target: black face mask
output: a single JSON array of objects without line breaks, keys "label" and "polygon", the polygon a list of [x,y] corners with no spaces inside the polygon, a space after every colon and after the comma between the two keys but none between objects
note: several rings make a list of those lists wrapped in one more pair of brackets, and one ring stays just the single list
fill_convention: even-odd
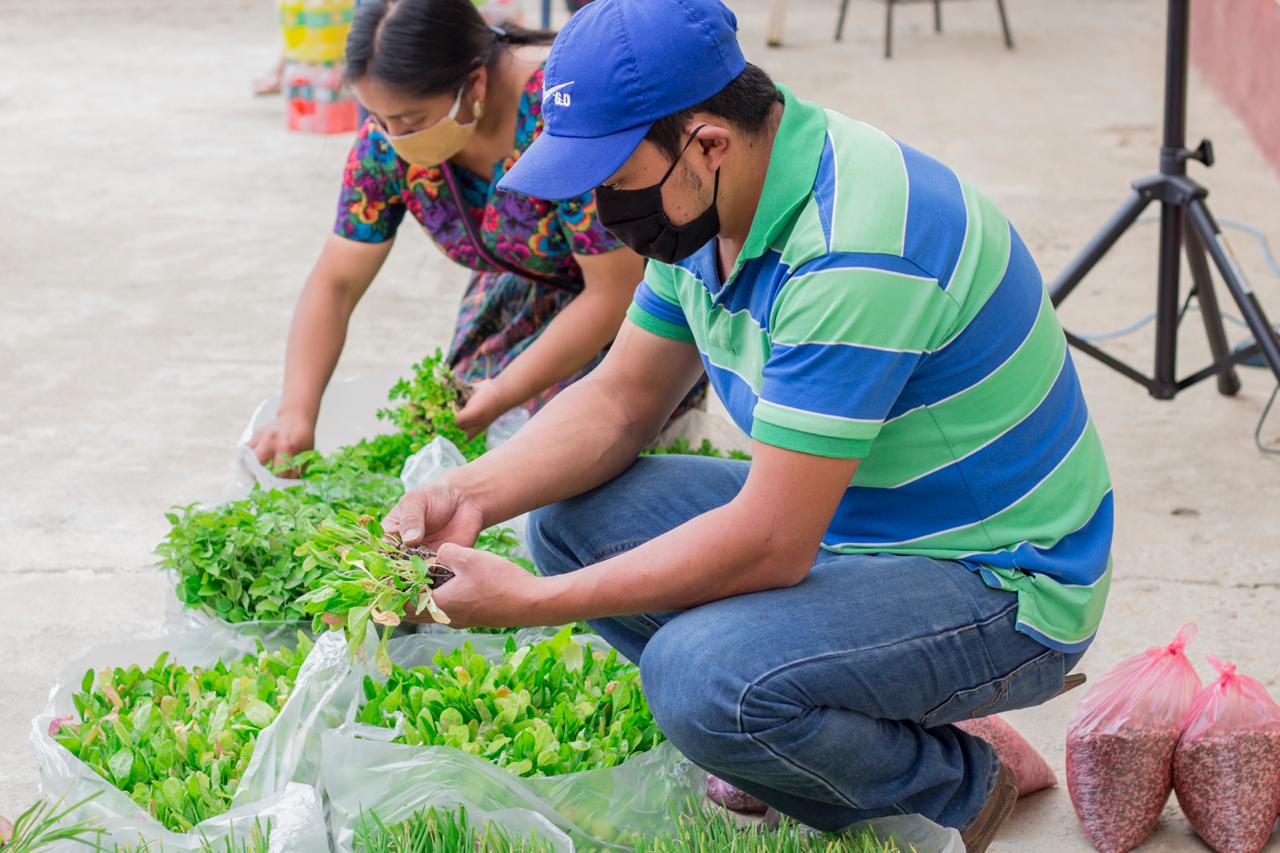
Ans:
[{"label": "black face mask", "polygon": [[719,168],[716,172],[711,205],[683,227],[673,225],[665,213],[660,189],[671,175],[683,154],[696,139],[699,125],[659,183],[634,190],[617,190],[602,186],[596,189],[596,204],[600,223],[624,244],[642,256],[666,263],[673,263],[691,255],[718,234],[720,226],[716,205],[718,194]]}]

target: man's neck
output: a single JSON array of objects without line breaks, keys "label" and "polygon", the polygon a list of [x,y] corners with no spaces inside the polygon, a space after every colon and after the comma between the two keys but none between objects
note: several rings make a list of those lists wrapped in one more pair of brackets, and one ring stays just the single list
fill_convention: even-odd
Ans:
[{"label": "man's neck", "polygon": [[773,147],[783,111],[783,104],[779,103],[772,110],[766,128],[756,137],[741,137],[741,147],[731,165],[727,163],[721,170],[719,193],[717,205],[720,223],[718,246],[719,273],[723,282],[735,265],[749,234],[761,198]]}]

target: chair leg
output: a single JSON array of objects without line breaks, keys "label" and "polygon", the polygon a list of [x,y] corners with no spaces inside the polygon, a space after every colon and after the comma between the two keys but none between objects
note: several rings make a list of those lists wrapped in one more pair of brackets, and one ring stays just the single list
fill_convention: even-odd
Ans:
[{"label": "chair leg", "polygon": [[886,0],[886,20],[885,43],[885,58],[890,59],[892,55],[892,42],[893,12],[894,0]]},{"label": "chair leg", "polygon": [[996,3],[1001,23],[1005,42],[1007,49],[1013,50],[1014,46],[1010,30],[1003,0],[996,0]]},{"label": "chair leg", "polygon": [[841,41],[843,37],[843,33],[849,0],[841,0],[835,37],[835,41]]},{"label": "chair leg", "polygon": [[941,0],[934,0],[935,33],[942,33],[941,5]]}]

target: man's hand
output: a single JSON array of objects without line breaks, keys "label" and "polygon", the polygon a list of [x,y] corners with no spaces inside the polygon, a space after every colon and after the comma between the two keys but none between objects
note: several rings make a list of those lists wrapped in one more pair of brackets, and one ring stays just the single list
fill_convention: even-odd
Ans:
[{"label": "man's hand", "polygon": [[260,463],[266,465],[313,448],[315,424],[304,417],[284,414],[278,416],[275,421],[261,428],[250,440],[249,445],[254,451]]},{"label": "man's hand", "polygon": [[444,543],[472,546],[483,527],[483,516],[479,508],[465,497],[457,487],[443,480],[406,492],[382,521],[384,531],[397,534],[405,544],[414,545],[424,542],[437,551]]},{"label": "man's hand", "polygon": [[486,430],[496,418],[511,408],[512,404],[501,394],[495,380],[481,380],[473,385],[472,391],[465,405],[458,411],[456,419],[457,425],[471,438]]},{"label": "man's hand", "polygon": [[[454,572],[454,576],[431,593],[435,603],[449,618],[452,629],[479,626],[500,628],[535,624],[530,622],[531,609],[537,597],[537,584],[544,580],[531,575],[526,570],[503,558],[487,552],[445,543],[438,551],[439,563]],[[433,621],[429,613],[416,614],[406,608],[406,621],[427,623]]]}]

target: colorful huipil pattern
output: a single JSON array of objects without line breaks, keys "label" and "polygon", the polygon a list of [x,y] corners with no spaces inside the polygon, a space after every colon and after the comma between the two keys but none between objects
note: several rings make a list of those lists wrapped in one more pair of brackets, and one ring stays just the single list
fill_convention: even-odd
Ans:
[{"label": "colorful huipil pattern", "polygon": [[816,455],[862,460],[823,539],[823,547],[836,552],[910,554],[958,560],[994,586],[1018,594],[1018,628],[1051,648],[1074,652],[1088,645],[1097,627],[1109,588],[1113,509],[1110,476],[1062,332],[1035,263],[1009,222],[992,203],[941,164],[865,124],[796,99],[781,86],[786,101],[760,204],[741,254],[726,282],[720,282],[713,241],[679,265],[650,264],[628,316],[649,331],[697,344],[713,386],[740,427],[761,442]]},{"label": "colorful huipil pattern", "polygon": [[285,65],[283,83],[287,113],[287,125],[290,130],[318,133],[340,133],[353,131],[358,123],[358,104],[342,80],[345,43],[354,15],[355,0],[281,0],[279,10],[285,45],[284,51]]},{"label": "colorful huipil pattern", "polygon": [[[498,373],[533,341],[550,320],[573,298],[571,294],[496,268],[477,256],[440,167],[414,166],[399,158],[376,122],[371,118],[362,128],[347,161],[334,232],[352,240],[375,243],[393,239],[407,211],[450,259],[476,271],[464,296],[449,357],[450,363],[463,378],[473,381]],[[491,176],[481,176],[455,167],[465,207],[489,253],[518,268],[546,276],[581,281],[583,275],[573,255],[595,255],[618,249],[621,244],[598,223],[593,194],[562,201],[546,201],[516,193],[496,192],[496,184],[542,130],[541,99],[544,72],[538,68],[527,82],[518,109],[513,153],[495,164]],[[535,410],[598,362],[540,394],[528,406]]]}]

